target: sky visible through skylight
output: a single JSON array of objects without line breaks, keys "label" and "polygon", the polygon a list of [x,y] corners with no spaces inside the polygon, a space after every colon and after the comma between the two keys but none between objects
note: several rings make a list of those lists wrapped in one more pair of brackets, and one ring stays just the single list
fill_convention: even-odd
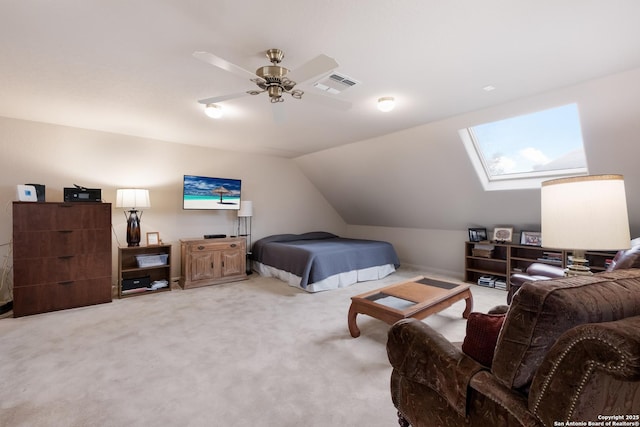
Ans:
[{"label": "sky visible through skylight", "polygon": [[586,168],[586,163],[577,104],[571,104],[538,112],[480,125],[471,128],[475,144],[484,157],[484,163],[489,175],[493,177],[502,175],[559,170]]}]

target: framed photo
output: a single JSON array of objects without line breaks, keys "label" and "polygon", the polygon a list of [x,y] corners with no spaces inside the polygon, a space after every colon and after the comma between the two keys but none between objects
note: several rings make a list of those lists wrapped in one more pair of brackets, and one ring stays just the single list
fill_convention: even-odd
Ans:
[{"label": "framed photo", "polygon": [[160,243],[159,232],[148,232],[146,235],[147,242],[147,246],[152,246],[161,244]]},{"label": "framed photo", "polygon": [[537,231],[521,231],[520,244],[523,245],[538,246],[542,246],[542,241],[541,232]]},{"label": "framed photo", "polygon": [[487,240],[487,233],[486,228],[470,228],[468,229],[469,237],[469,241],[472,242],[478,242],[482,241]]},{"label": "framed photo", "polygon": [[500,242],[512,242],[513,236],[513,227],[495,227],[493,232],[494,240]]}]

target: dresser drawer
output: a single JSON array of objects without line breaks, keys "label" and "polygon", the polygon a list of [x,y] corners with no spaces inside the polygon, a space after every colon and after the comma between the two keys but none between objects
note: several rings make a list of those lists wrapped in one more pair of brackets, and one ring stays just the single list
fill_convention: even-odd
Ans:
[{"label": "dresser drawer", "polygon": [[77,255],[65,255],[35,259],[14,259],[14,289],[23,286],[34,285],[55,282],[67,282],[73,280],[83,280],[111,275],[111,252],[100,253]]},{"label": "dresser drawer", "polygon": [[110,209],[111,205],[106,203],[22,203],[14,206],[13,214],[13,226],[14,232],[21,231],[54,230],[72,230],[94,228],[104,228],[105,224],[111,224],[111,213]]},{"label": "dresser drawer", "polygon": [[14,259],[52,257],[70,255],[105,252],[109,252],[111,247],[110,234],[110,229],[85,229],[81,230],[30,231],[21,231],[14,233],[14,242],[13,255]]},{"label": "dresser drawer", "polygon": [[18,287],[13,289],[14,307],[14,316],[18,317],[27,315],[71,308],[86,305],[105,303],[111,301],[111,276],[87,280],[75,280],[57,283],[46,283],[38,285]]},{"label": "dresser drawer", "polygon": [[192,244],[188,246],[188,250],[194,253],[202,252],[207,251],[216,251],[232,249],[237,249],[241,248],[241,243],[237,242],[215,242],[209,243],[209,242],[197,244]]}]

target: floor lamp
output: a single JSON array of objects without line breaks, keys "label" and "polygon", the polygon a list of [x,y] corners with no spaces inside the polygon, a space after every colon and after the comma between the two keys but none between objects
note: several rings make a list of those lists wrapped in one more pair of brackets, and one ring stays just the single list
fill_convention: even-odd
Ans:
[{"label": "floor lamp", "polygon": [[139,246],[141,238],[140,224],[142,213],[138,217],[138,208],[146,208],[150,207],[149,191],[145,189],[118,189],[117,192],[116,203],[116,207],[128,209],[129,215],[125,212],[125,216],[127,219],[127,232],[126,239],[129,247]]},{"label": "floor lamp", "polygon": [[541,192],[541,216],[542,242],[545,247],[554,248],[567,248],[573,250],[572,262],[564,272],[567,276],[592,274],[585,256],[585,250],[617,250],[630,248],[630,233],[623,175],[593,175],[558,179],[543,182]]},{"label": "floor lamp", "polygon": [[246,274],[252,274],[251,261],[251,221],[253,213],[252,206],[252,201],[241,201],[238,213],[238,231],[237,235],[240,237],[245,237],[246,241]]}]

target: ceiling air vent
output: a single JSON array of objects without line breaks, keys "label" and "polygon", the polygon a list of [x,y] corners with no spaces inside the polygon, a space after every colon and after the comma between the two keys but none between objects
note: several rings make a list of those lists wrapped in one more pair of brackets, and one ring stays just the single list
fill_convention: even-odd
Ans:
[{"label": "ceiling air vent", "polygon": [[348,76],[337,74],[339,73],[333,73],[319,81],[314,84],[314,87],[332,94],[338,94],[347,89],[355,85],[361,83]]}]

